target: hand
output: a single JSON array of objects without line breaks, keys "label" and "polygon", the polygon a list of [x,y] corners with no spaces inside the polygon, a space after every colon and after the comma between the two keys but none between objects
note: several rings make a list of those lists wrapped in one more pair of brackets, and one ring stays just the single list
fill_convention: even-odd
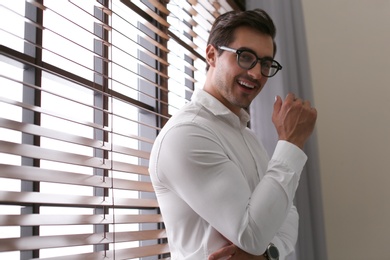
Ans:
[{"label": "hand", "polygon": [[209,256],[208,260],[216,260],[220,259],[239,260],[268,260],[262,255],[258,256],[252,255],[242,250],[233,244],[230,244],[220,249]]},{"label": "hand", "polygon": [[309,101],[303,101],[302,99],[296,98],[294,94],[289,93],[283,102],[278,95],[274,104],[274,109],[272,117],[272,120],[276,128],[277,132],[279,136],[279,140],[285,140],[292,143],[296,145],[302,149],[306,141],[312,133],[314,128],[317,117],[317,113],[316,109],[312,107]]}]

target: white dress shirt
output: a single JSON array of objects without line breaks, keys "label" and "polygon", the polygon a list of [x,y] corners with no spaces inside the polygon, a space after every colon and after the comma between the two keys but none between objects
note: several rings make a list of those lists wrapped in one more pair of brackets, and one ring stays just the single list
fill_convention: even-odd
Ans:
[{"label": "white dress shirt", "polygon": [[301,149],[286,141],[278,141],[271,160],[263,146],[247,126],[249,115],[242,109],[240,117],[234,114],[215,98],[203,90],[197,90],[193,95],[192,100],[171,118],[158,136],[152,150],[149,166],[150,174],[165,223],[172,260],[192,259],[197,260],[206,260],[209,255],[225,245],[230,241],[245,251],[255,255],[262,255],[271,241],[278,247],[282,260],[294,249],[298,233],[298,216],[293,200],[302,170],[307,158]]}]

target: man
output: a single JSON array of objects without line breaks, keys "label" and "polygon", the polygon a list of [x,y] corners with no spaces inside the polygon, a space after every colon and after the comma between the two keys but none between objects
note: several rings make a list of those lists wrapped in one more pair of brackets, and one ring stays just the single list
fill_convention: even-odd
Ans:
[{"label": "man", "polygon": [[269,78],[281,69],[281,65],[273,59],[276,51],[274,25],[271,19],[264,11],[258,9],[244,12],[229,12],[218,17],[212,27],[206,51],[207,69],[206,81],[203,89],[195,91],[191,101],[172,117],[159,134],[152,150],[149,169],[166,227],[172,260],[195,259],[195,260],[212,259],[283,259],[294,250],[298,232],[298,215],[293,200],[301,172],[307,158],[302,150],[306,141],[313,131],[317,115],[316,110],[310,106],[310,102],[301,100],[290,93],[283,101],[279,96],[275,98],[272,120],[278,133],[279,139],[272,158],[269,158],[264,148],[247,126],[250,117],[245,110],[262,89]]}]

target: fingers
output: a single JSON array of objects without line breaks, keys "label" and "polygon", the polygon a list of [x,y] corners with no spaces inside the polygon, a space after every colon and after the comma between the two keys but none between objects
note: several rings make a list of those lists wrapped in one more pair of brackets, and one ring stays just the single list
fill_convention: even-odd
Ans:
[{"label": "fingers", "polygon": [[237,247],[233,244],[226,246],[220,249],[209,256],[208,260],[215,260],[220,259],[225,257],[230,256],[235,254],[237,250]]},{"label": "fingers", "polygon": [[304,102],[303,100],[303,105],[307,107],[311,107],[311,102],[309,100],[305,100]]},{"label": "fingers", "polygon": [[288,101],[292,102],[296,100],[298,98],[296,98],[294,93],[288,93],[288,94],[285,99],[286,103]]},{"label": "fingers", "polygon": [[279,113],[280,110],[282,105],[282,100],[280,96],[275,96],[274,109],[274,113],[277,112],[275,113]]},{"label": "fingers", "polygon": [[306,107],[310,107],[311,109],[311,102],[308,100],[304,100],[298,97],[293,93],[290,93],[286,96],[285,101],[285,102],[297,105],[302,105]]},{"label": "fingers", "polygon": [[287,102],[291,102],[293,104],[299,104],[297,105],[302,104],[303,106],[304,102],[301,98],[297,97],[296,96],[295,94],[291,93],[289,93],[286,97],[285,101]]}]

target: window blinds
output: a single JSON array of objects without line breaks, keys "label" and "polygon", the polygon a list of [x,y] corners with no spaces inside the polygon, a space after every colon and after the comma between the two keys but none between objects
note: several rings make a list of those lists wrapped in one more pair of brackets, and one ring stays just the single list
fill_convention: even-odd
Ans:
[{"label": "window blinds", "polygon": [[190,98],[194,89],[202,86],[205,75],[204,53],[208,32],[215,17],[233,8],[225,1],[190,1],[70,0],[17,0],[0,3],[0,255],[0,259],[30,259],[34,258],[57,259],[162,259],[170,255],[162,219],[148,174],[148,158],[154,139],[166,120]]}]

